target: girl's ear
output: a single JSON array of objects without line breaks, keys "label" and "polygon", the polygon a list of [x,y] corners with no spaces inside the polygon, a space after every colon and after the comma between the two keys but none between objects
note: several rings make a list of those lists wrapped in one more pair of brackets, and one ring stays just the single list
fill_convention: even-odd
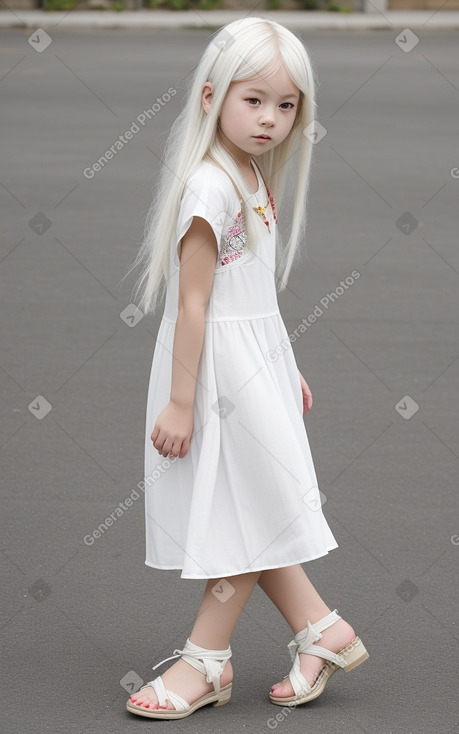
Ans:
[{"label": "girl's ear", "polygon": [[213,86],[211,82],[207,81],[203,86],[201,99],[203,108],[207,115],[210,110],[213,94]]}]

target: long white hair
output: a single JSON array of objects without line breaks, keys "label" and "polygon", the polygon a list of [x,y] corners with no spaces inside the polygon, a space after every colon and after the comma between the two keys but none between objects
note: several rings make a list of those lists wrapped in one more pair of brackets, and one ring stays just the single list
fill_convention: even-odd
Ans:
[{"label": "long white hair", "polygon": [[[172,126],[165,145],[163,159],[152,203],[146,219],[142,243],[132,268],[144,261],[142,273],[136,284],[136,294],[142,291],[138,307],[143,313],[154,312],[164,294],[169,274],[170,243],[174,235],[181,199],[188,175],[201,160],[208,159],[220,166],[230,177],[243,203],[251,193],[239,167],[220,140],[218,123],[222,105],[231,82],[249,79],[259,73],[268,65],[283,63],[291,79],[301,92],[294,124],[286,139],[274,148],[257,156],[256,161],[275,201],[277,213],[281,211],[282,199],[291,164],[297,163],[297,177],[293,195],[293,216],[289,238],[285,247],[279,235],[276,256],[276,277],[279,291],[284,289],[306,227],[306,206],[313,146],[305,130],[314,121],[316,106],[313,68],[306,49],[299,38],[277,22],[254,17],[247,17],[228,24],[214,34],[193,74],[192,81],[182,110]],[[264,224],[252,207],[244,207],[247,247],[256,251],[257,233]],[[206,80],[213,84],[213,96],[210,110],[207,115],[202,107],[201,94]]]}]

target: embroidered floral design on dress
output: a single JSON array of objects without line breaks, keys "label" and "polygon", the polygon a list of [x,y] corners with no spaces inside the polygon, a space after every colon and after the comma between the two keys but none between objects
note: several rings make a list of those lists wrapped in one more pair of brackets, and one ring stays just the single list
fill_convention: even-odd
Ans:
[{"label": "embroidered floral design on dress", "polygon": [[253,208],[255,212],[261,216],[264,222],[268,228],[268,232],[271,233],[269,220],[266,219],[265,212],[271,204],[271,209],[273,216],[274,222],[277,223],[277,218],[274,199],[269,190],[268,186],[266,184],[266,189],[268,197],[268,200],[265,206],[254,206]]},{"label": "embroidered floral design on dress", "polygon": [[243,254],[243,250],[247,242],[247,236],[244,224],[244,217],[241,210],[237,215],[236,219],[233,224],[229,227],[226,235],[223,239],[221,246],[221,265],[225,265],[238,258]]},{"label": "embroidered floral design on dress", "polygon": [[256,213],[259,214],[268,228],[269,235],[271,231],[269,227],[269,221],[266,217],[265,213],[269,205],[271,204],[271,209],[273,216],[274,221],[277,223],[276,206],[272,195],[267,186],[266,187],[266,191],[268,195],[268,200],[264,206],[254,206],[253,208]]},{"label": "embroidered floral design on dress", "polygon": [[[247,236],[245,226],[243,211],[242,206],[234,222],[228,229],[226,236],[222,238],[221,247],[220,251],[222,256],[220,260],[221,265],[223,266],[239,258],[242,254],[247,242]],[[270,227],[270,223],[266,218],[265,213],[270,204],[274,222],[277,223],[277,218],[275,205],[273,196],[271,195],[267,186],[268,201],[265,207],[259,206],[253,208],[262,218],[268,228],[268,232],[271,233]]]}]

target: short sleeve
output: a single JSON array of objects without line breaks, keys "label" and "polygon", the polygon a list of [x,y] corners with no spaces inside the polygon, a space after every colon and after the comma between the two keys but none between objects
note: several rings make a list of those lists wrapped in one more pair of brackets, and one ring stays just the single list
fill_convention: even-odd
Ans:
[{"label": "short sleeve", "polygon": [[208,161],[202,161],[187,179],[180,205],[173,245],[173,259],[176,267],[180,268],[179,249],[181,240],[188,230],[195,216],[205,219],[211,226],[216,238],[219,251],[223,232],[234,208],[235,200],[237,206],[237,196],[231,181],[224,171]]}]

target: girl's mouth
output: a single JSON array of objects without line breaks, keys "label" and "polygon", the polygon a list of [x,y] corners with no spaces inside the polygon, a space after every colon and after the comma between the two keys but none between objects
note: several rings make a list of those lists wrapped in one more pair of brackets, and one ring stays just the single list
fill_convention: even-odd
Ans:
[{"label": "girl's mouth", "polygon": [[254,135],[255,139],[262,141],[268,141],[272,139],[269,136],[265,135],[258,135],[260,136],[255,136]]}]

